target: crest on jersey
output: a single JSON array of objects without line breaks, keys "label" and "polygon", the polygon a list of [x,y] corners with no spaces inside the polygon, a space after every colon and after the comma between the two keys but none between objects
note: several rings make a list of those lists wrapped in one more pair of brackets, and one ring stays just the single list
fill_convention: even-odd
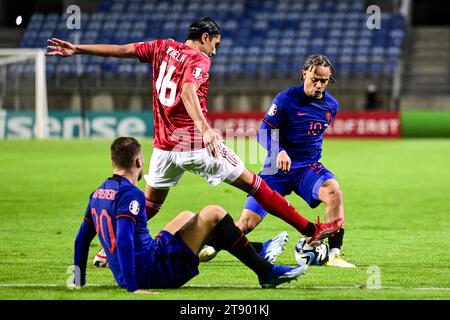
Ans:
[{"label": "crest on jersey", "polygon": [[138,214],[140,209],[139,202],[135,200],[134,200],[130,202],[129,206],[129,210],[133,215],[137,215]]},{"label": "crest on jersey", "polygon": [[269,109],[268,111],[268,115],[270,116],[274,116],[276,113],[278,108],[276,104],[272,104]]},{"label": "crest on jersey", "polygon": [[202,74],[202,69],[200,67],[197,67],[193,70],[193,74],[196,79],[197,79],[201,78]]},{"label": "crest on jersey", "polygon": [[328,112],[326,114],[326,120],[328,123],[331,119],[331,114],[332,113]]}]

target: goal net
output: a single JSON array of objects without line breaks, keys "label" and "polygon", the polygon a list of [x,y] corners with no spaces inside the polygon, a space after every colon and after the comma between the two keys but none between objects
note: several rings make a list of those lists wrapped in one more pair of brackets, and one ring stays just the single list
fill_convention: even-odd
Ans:
[{"label": "goal net", "polygon": [[0,117],[6,117],[9,112],[14,113],[30,113],[34,115],[33,133],[32,137],[39,139],[44,139],[48,137],[48,127],[47,123],[48,119],[47,94],[45,60],[45,50],[37,49],[0,49]]}]

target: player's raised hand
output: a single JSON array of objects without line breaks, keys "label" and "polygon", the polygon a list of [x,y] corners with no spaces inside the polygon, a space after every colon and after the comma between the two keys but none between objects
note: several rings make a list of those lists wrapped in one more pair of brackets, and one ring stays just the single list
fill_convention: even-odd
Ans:
[{"label": "player's raised hand", "polygon": [[213,157],[218,157],[220,153],[220,143],[222,143],[222,138],[219,133],[210,128],[204,132],[203,135],[203,141],[207,150],[209,155]]},{"label": "player's raised hand", "polygon": [[291,160],[289,156],[287,154],[284,150],[280,152],[279,153],[277,157],[277,168],[282,170],[285,171],[290,171],[291,164]]},{"label": "player's raised hand", "polygon": [[72,43],[55,38],[52,38],[47,40],[51,45],[47,46],[48,49],[53,51],[46,52],[46,56],[55,56],[68,57],[74,55],[76,52],[76,48]]}]

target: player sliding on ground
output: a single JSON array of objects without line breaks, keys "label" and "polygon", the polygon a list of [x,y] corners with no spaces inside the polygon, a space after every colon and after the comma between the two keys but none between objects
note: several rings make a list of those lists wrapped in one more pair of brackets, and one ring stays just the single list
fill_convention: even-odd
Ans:
[{"label": "player sliding on ground", "polygon": [[[344,219],[344,210],[341,189],[334,175],[320,163],[324,133],[335,117],[339,107],[337,100],[326,90],[328,83],[334,81],[334,69],[329,59],[322,55],[312,55],[306,58],[301,71],[301,78],[305,83],[290,88],[277,95],[265,116],[258,132],[258,140],[261,145],[268,150],[265,166],[259,175],[272,189],[284,196],[288,195],[294,192],[305,200],[311,208],[315,208],[322,202],[326,205],[325,212],[327,222],[339,218]],[[240,218],[237,222],[238,227],[246,234],[255,228],[267,214],[266,210],[257,202],[253,196],[249,195]],[[342,227],[339,232],[328,238],[330,250],[328,266],[343,267],[356,267],[340,257],[340,250],[343,242],[344,230]],[[211,247],[207,247],[199,253],[201,261],[210,261],[218,252]],[[278,170],[274,173],[270,172],[275,161]],[[275,141],[279,147],[275,151],[270,145]],[[252,243],[257,248],[263,244]]]},{"label": "player sliding on ground", "polygon": [[147,184],[145,190],[147,215],[150,220],[161,208],[171,187],[175,187],[186,170],[203,177],[214,187],[224,181],[252,195],[265,210],[288,223],[304,235],[310,238],[310,242],[321,240],[337,232],[343,224],[343,218],[337,218],[325,223],[312,223],[298,213],[278,192],[274,191],[257,175],[245,168],[241,159],[221,141],[220,135],[211,128],[207,120],[206,99],[209,81],[210,56],[215,55],[221,39],[220,28],[211,18],[201,18],[192,23],[188,32],[187,40],[183,43],[167,39],[121,45],[94,44],[90,45],[74,45],[68,42],[53,38],[48,40],[52,45],[48,46],[48,56],[60,56],[65,57],[77,54],[86,54],[124,58],[137,58],[143,63],[151,63],[153,70],[153,102],[154,128],[153,151],[148,174],[144,175]]},{"label": "player sliding on ground", "polygon": [[145,211],[145,195],[135,186],[142,176],[144,163],[140,144],[132,137],[120,137],[111,144],[111,156],[113,168],[113,176],[107,179],[92,193],[80,228],[75,242],[74,265],[76,266],[75,285],[82,286],[86,284],[86,267],[91,240],[97,235],[107,255],[110,268],[118,285],[130,292],[150,293],[141,289],[160,288],[178,288],[198,274],[199,252],[208,240],[218,248],[227,250],[257,274],[260,285],[264,288],[272,288],[295,279],[307,270],[306,264],[295,267],[274,265],[259,256],[225,210],[218,206],[209,206],[203,209],[197,214],[187,211],[182,212],[174,219],[153,239],[147,228],[147,217]]}]

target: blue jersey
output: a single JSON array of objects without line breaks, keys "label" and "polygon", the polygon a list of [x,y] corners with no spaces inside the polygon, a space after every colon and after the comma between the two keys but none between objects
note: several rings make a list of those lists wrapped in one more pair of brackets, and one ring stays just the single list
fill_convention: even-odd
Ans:
[{"label": "blue jersey", "polygon": [[[147,226],[147,217],[145,211],[145,198],[144,193],[124,177],[115,175],[111,178],[106,179],[100,187],[91,194],[89,203],[86,210],[84,218],[88,223],[92,221],[102,246],[105,250],[107,257],[109,266],[117,282],[120,286],[125,288],[130,287],[137,289],[134,260],[134,255],[148,250],[154,241],[149,233]],[[122,256],[119,255],[120,248],[117,247],[118,231],[118,223],[119,219],[126,219],[130,227],[123,230],[124,238],[129,237],[131,239],[127,246],[123,247]],[[75,264],[77,265],[77,256],[75,256]]]},{"label": "blue jersey", "polygon": [[[328,92],[324,91],[322,99],[315,99],[308,97],[304,91],[303,85],[299,85],[288,89],[282,92],[275,97],[269,110],[264,117],[262,125],[258,134],[258,141],[265,146],[269,144],[262,140],[267,139],[268,135],[263,136],[261,129],[266,127],[270,129],[279,129],[279,148],[273,156],[276,160],[279,151],[285,150],[292,161],[291,170],[311,165],[319,161],[321,157],[323,139],[323,135],[325,131],[335,117],[339,107],[337,100]],[[274,159],[272,159],[271,148],[268,148],[268,155],[264,166],[267,167],[274,163]]]}]

